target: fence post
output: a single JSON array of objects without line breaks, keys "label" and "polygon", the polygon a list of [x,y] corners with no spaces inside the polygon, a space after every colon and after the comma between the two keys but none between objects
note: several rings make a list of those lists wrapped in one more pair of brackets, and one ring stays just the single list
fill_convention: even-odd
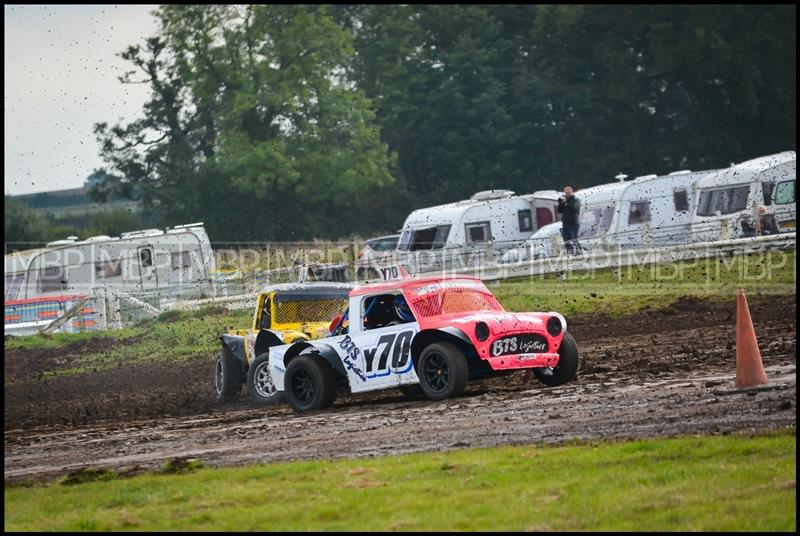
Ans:
[{"label": "fence post", "polygon": [[100,293],[102,287],[93,287],[91,291],[93,298],[95,325],[95,329],[99,331],[104,331],[108,329],[107,316],[107,308],[105,296]]},{"label": "fence post", "polygon": [[560,238],[558,235],[554,235],[551,237],[552,243],[553,257],[559,257],[561,253],[561,251],[560,244],[561,246]]}]

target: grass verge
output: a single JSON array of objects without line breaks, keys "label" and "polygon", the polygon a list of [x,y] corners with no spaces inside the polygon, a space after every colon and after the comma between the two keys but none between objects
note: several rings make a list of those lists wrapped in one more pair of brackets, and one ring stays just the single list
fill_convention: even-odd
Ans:
[{"label": "grass verge", "polygon": [[796,439],[794,429],[763,435],[708,436],[614,442],[597,442],[557,446],[524,446],[465,450],[358,460],[296,462],[221,469],[200,468],[187,473],[143,475],[127,479],[96,481],[67,486],[56,484],[5,488],[5,531],[36,530],[414,530],[796,530]]},{"label": "grass verge", "polygon": [[792,250],[784,252],[768,252],[722,258],[712,258],[664,264],[636,265],[617,270],[579,271],[503,281],[488,285],[506,309],[514,311],[531,310],[558,311],[566,315],[597,312],[618,315],[665,307],[681,298],[692,298],[715,301],[734,300],[736,288],[744,288],[751,302],[778,294],[791,295],[796,293],[796,252]]},{"label": "grass verge", "polygon": [[[219,336],[230,329],[244,327],[252,322],[252,310],[224,311],[217,307],[193,311],[168,311],[164,319],[147,320],[131,327],[103,332],[91,332],[76,334],[37,335],[5,339],[5,351],[62,348],[65,353],[78,353],[79,357],[66,368],[53,364],[54,369],[43,372],[43,378],[84,374],[118,366],[151,362],[182,361],[199,358],[210,359],[220,349]],[[97,340],[124,341],[124,344],[95,345],[95,351],[86,351],[83,343]]]}]

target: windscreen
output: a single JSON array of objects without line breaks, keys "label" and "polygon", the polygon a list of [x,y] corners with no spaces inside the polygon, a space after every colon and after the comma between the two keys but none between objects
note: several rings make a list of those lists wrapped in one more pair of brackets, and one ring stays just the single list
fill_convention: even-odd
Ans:
[{"label": "windscreen", "polygon": [[482,283],[474,281],[455,281],[453,282],[442,282],[411,289],[406,294],[416,316],[427,317],[458,313],[465,313],[481,311],[503,311],[502,307],[496,299],[485,287]]},{"label": "windscreen", "polygon": [[365,244],[375,251],[381,252],[394,250],[397,246],[398,242],[398,237],[392,237],[388,238],[368,240]]},{"label": "windscreen", "polygon": [[433,227],[413,230],[404,230],[401,236],[397,248],[402,251],[416,251],[423,250],[440,249],[445,245],[451,226],[449,225],[441,225]]},{"label": "windscreen", "polygon": [[346,303],[346,298],[339,298],[328,296],[316,297],[312,295],[302,295],[298,296],[278,296],[275,305],[275,316],[272,322],[287,323],[330,322],[342,309]]}]

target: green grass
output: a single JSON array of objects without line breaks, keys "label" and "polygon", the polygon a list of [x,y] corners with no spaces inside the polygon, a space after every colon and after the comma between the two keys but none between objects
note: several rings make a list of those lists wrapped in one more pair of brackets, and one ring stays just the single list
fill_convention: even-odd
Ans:
[{"label": "green grass", "polygon": [[8,337],[4,342],[4,346],[5,350],[25,349],[36,349],[57,348],[89,340],[94,340],[110,338],[122,340],[128,339],[142,334],[143,330],[136,327],[130,327],[126,328],[104,331],[87,331],[75,333],[64,333],[42,334],[14,337]]},{"label": "green grass", "polygon": [[76,375],[109,368],[123,364],[136,364],[162,361],[182,361],[199,358],[208,359],[220,349],[219,336],[230,329],[247,327],[252,321],[252,310],[224,311],[219,308],[207,308],[194,311],[169,311],[157,319],[144,321],[132,327],[104,332],[92,332],[73,334],[38,335],[14,338],[5,342],[5,349],[55,348],[86,340],[112,338],[123,340],[124,344],[109,345],[108,349],[82,354],[70,367],[44,372],[45,377]]},{"label": "green grass", "polygon": [[506,530],[796,530],[796,439],[794,429],[762,436],[713,436],[556,446],[527,446],[464,450],[359,460],[282,463],[223,469],[201,469],[168,475],[150,474],[131,478],[64,485],[56,484],[5,488],[5,530]]},{"label": "green grass", "polygon": [[503,281],[499,283],[488,283],[489,287],[506,309],[514,311],[533,310],[558,311],[565,315],[598,312],[617,315],[665,307],[681,298],[692,298],[716,301],[735,300],[736,288],[744,288],[750,302],[778,294],[791,295],[796,294],[796,255],[793,251],[736,256],[725,259],[704,259],[668,264],[629,267],[616,272],[605,270],[569,273]]}]

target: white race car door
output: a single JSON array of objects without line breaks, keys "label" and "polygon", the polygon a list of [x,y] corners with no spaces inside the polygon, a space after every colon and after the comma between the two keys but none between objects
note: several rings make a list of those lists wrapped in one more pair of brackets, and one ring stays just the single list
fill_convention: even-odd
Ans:
[{"label": "white race car door", "polygon": [[364,375],[360,378],[351,376],[351,388],[353,392],[359,392],[397,387],[404,375],[408,375],[409,371],[413,374],[413,365],[411,361],[410,349],[411,341],[419,329],[418,322],[407,323],[371,329],[350,335],[353,344],[359,349],[358,356],[359,369]]}]

